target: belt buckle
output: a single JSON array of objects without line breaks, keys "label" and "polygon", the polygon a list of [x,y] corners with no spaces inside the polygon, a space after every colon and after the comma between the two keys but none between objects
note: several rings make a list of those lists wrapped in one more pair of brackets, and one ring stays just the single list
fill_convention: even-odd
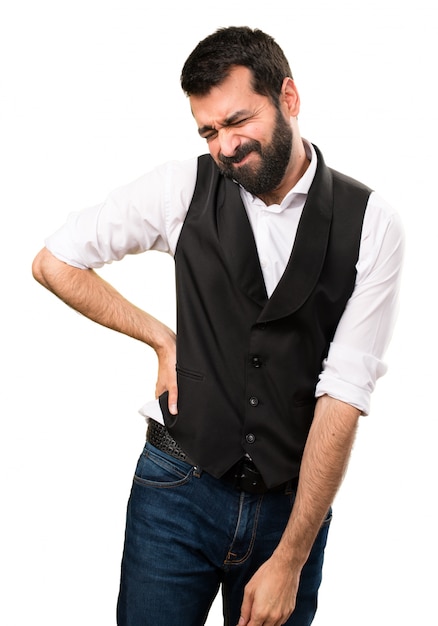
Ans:
[{"label": "belt buckle", "polygon": [[267,490],[261,475],[256,468],[252,468],[250,464],[244,459],[239,464],[236,469],[235,480],[235,486],[239,490],[254,494],[264,494]]}]

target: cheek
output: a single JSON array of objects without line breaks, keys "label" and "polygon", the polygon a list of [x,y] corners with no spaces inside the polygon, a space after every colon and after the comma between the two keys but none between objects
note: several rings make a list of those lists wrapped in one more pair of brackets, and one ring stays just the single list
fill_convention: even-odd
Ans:
[{"label": "cheek", "polygon": [[245,131],[245,136],[252,140],[256,140],[262,143],[266,141],[268,134],[268,130],[265,125],[258,122],[252,122],[246,126]]}]

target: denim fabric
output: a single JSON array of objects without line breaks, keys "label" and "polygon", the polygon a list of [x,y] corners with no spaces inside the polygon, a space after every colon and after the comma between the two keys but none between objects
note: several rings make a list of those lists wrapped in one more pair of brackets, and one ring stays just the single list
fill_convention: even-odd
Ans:
[{"label": "denim fabric", "polygon": [[[239,492],[230,485],[160,451],[147,443],[138,462],[128,505],[125,540],[117,614],[117,626],[200,626],[205,623],[210,607],[222,584],[224,623],[228,626],[236,626],[239,618],[244,586],[261,564],[269,558],[279,541],[291,512],[295,495],[293,489],[286,489],[284,493],[272,493],[256,495]],[[330,521],[328,516],[317,538],[308,561],[302,571],[296,609],[287,624],[291,626],[309,626],[316,612],[318,590],[321,580],[323,557]]]}]

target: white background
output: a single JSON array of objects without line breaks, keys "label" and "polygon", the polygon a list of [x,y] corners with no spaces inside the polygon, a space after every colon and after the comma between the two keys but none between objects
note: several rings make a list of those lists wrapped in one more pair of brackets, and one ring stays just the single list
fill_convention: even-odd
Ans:
[{"label": "white background", "polygon": [[[10,626],[114,626],[125,509],[135,462],[143,444],[145,425],[136,410],[154,394],[155,358],[150,348],[93,324],[65,306],[31,279],[30,263],[48,235],[63,222],[68,212],[102,201],[107,193],[169,158],[186,158],[205,151],[179,86],[181,65],[198,41],[220,26],[248,24],[275,36],[289,58],[302,100],[301,133],[321,148],[328,164],[369,184],[398,209],[406,226],[407,248],[399,322],[388,354],[389,372],[377,385],[370,416],[363,418],[347,477],[336,502],[316,625],[348,626],[437,623],[435,605],[437,548],[435,527],[437,412],[435,399],[437,338],[436,327],[436,110],[437,19],[434,0],[272,2],[152,2],[144,0],[13,0],[0,14],[1,287],[2,414],[0,423],[1,531],[1,586],[0,623]],[[139,305],[173,326],[174,322],[172,259],[152,252],[108,267],[101,273]],[[217,602],[207,624],[221,624]]]}]

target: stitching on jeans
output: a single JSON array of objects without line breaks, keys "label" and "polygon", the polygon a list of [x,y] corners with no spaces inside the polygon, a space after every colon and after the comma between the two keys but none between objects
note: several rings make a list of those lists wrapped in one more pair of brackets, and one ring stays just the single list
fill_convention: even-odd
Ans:
[{"label": "stitching on jeans", "polygon": [[138,474],[134,474],[134,482],[139,485],[145,487],[151,487],[159,489],[166,489],[178,487],[184,485],[189,482],[192,477],[193,471],[194,468],[190,467],[187,473],[180,468],[172,460],[168,460],[147,449],[145,449],[141,456],[157,466],[173,475],[174,480],[163,481],[140,477]]},{"label": "stitching on jeans", "polygon": [[238,520],[236,526],[236,531],[227,554],[227,556],[224,561],[224,565],[238,565],[246,561],[250,557],[252,550],[254,546],[258,523],[260,511],[264,496],[261,496],[258,501],[254,518],[253,528],[251,537],[247,551],[245,555],[241,558],[237,560],[229,560],[229,555],[233,556],[233,545],[236,539],[240,522],[242,509],[245,495],[242,491],[242,496],[240,501],[239,510],[239,515]]}]

